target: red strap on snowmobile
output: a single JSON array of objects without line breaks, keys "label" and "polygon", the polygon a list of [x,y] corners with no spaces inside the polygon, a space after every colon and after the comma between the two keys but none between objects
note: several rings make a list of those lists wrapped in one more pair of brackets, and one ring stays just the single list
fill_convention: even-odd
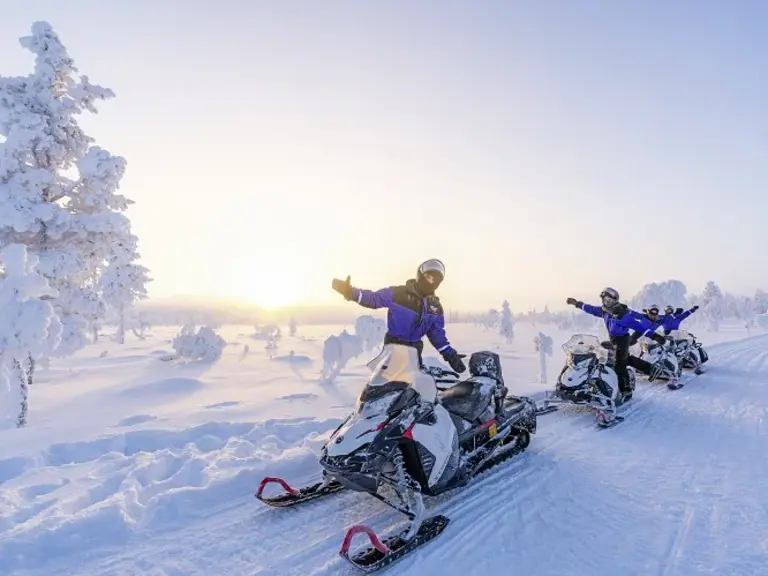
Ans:
[{"label": "red strap on snowmobile", "polygon": [[364,525],[355,525],[348,530],[346,534],[340,550],[340,554],[346,556],[350,547],[352,538],[357,534],[362,533],[367,535],[373,548],[385,555],[390,554],[390,549],[380,541],[375,532],[370,528]]},{"label": "red strap on snowmobile", "polygon": [[286,481],[281,478],[271,477],[265,477],[261,482],[259,486],[258,490],[256,494],[256,498],[260,498],[264,489],[267,484],[274,483],[280,484],[287,493],[293,496],[297,496],[299,492],[290,486]]}]

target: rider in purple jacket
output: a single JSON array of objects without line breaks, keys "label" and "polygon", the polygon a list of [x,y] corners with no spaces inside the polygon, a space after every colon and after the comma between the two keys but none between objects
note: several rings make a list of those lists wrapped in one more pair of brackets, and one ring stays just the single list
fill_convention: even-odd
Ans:
[{"label": "rider in purple jacket", "polygon": [[699,309],[697,305],[686,311],[679,308],[675,311],[670,304],[665,309],[665,315],[661,316],[660,321],[666,335],[668,335],[671,331],[679,329],[682,322]]},{"label": "rider in purple jacket", "polygon": [[567,304],[572,305],[592,315],[604,319],[610,340],[615,349],[615,368],[618,379],[620,392],[624,395],[624,401],[631,399],[632,394],[627,367],[631,366],[647,375],[652,382],[656,375],[652,365],[646,361],[629,354],[629,349],[632,337],[630,331],[634,331],[664,344],[665,340],[661,335],[654,333],[659,324],[653,323],[642,314],[619,302],[619,292],[607,286],[601,293],[602,306],[593,306],[571,298],[566,299]]},{"label": "rider in purple jacket", "polygon": [[393,286],[374,291],[352,287],[349,275],[345,281],[334,279],[331,287],[349,300],[353,300],[363,307],[374,309],[387,308],[387,331],[384,342],[407,345],[416,348],[421,359],[423,347],[422,337],[426,336],[435,348],[455,372],[462,373],[466,368],[461,355],[450,345],[445,332],[445,324],[443,308],[435,292],[445,276],[445,266],[440,260],[430,259],[418,266],[416,278],[408,280],[404,285]]}]

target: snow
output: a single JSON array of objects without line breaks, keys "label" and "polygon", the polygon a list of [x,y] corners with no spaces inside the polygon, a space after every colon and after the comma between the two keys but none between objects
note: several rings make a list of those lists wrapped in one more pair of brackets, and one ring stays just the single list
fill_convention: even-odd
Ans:
[{"label": "snow", "polygon": [[[219,331],[229,344],[216,362],[160,363],[179,327],[157,328],[144,341],[129,337],[124,345],[104,340],[39,370],[30,394],[29,426],[0,432],[0,573],[16,576],[95,575],[207,576],[212,574],[317,575],[353,574],[337,554],[345,529],[362,521],[382,533],[401,525],[404,518],[372,498],[344,492],[293,510],[269,509],[252,497],[263,476],[282,476],[296,486],[318,479],[317,456],[322,443],[350,411],[369,371],[365,365],[377,350],[352,359],[332,383],[320,383],[323,340],[343,327],[303,325],[303,338],[288,338],[289,346],[305,363],[272,362],[264,349],[241,355],[248,327],[224,325]],[[677,392],[639,381],[635,409],[622,424],[606,431],[595,428],[591,414],[570,408],[540,417],[529,451],[477,479],[465,489],[428,502],[431,511],[447,514],[452,520],[442,536],[387,570],[386,574],[466,574],[515,572],[542,575],[646,574],[759,574],[768,562],[763,526],[768,525],[765,495],[768,482],[766,411],[768,396],[768,334],[752,335],[723,323],[718,333],[696,332],[710,352],[709,371]],[[463,353],[487,348],[501,355],[506,383],[512,394],[540,395],[545,386],[538,383],[539,357],[532,340],[543,331],[555,342],[548,366],[554,379],[564,359],[561,347],[573,332],[523,322],[516,325],[517,337],[511,345],[497,334],[469,324],[447,325],[453,342]]]}]

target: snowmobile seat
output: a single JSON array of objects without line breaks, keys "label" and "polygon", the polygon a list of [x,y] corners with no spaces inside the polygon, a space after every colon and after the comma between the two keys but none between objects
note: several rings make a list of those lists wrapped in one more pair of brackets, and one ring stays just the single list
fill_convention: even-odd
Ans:
[{"label": "snowmobile seat", "polygon": [[439,400],[443,407],[449,412],[471,422],[479,418],[489,406],[493,398],[493,392],[496,384],[494,380],[486,376],[478,376],[461,382],[439,393]]},{"label": "snowmobile seat", "polygon": [[499,355],[489,351],[480,351],[471,354],[469,362],[469,372],[472,377],[477,377],[482,376],[494,379],[499,385],[504,386],[504,382],[502,372],[502,368]]}]

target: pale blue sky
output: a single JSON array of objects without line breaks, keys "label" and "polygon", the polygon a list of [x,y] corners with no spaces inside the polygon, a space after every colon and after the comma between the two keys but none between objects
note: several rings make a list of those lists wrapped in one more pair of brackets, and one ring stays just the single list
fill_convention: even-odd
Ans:
[{"label": "pale blue sky", "polygon": [[613,285],[629,298],[643,283],[677,277],[697,292],[711,278],[728,290],[749,293],[768,284],[766,260],[768,200],[768,35],[768,2],[691,0],[427,1],[185,1],[5,0],[0,27],[0,75],[28,72],[33,58],[17,44],[35,19],[52,23],[81,71],[118,94],[83,124],[104,148],[129,160],[123,191],[138,203],[130,210],[145,262],[154,274],[151,295],[196,294],[243,297],[271,305],[298,299],[331,300],[330,278],[351,273],[354,284],[374,288],[403,281],[425,257],[442,257],[449,272],[440,294],[451,307],[487,307],[508,298],[516,309],[560,303],[568,294],[592,300],[604,285]]}]

